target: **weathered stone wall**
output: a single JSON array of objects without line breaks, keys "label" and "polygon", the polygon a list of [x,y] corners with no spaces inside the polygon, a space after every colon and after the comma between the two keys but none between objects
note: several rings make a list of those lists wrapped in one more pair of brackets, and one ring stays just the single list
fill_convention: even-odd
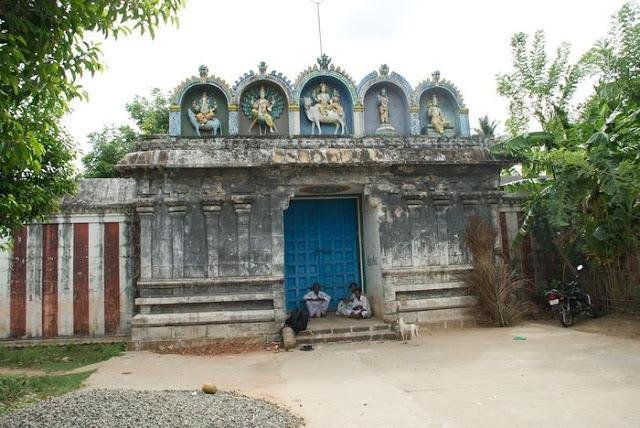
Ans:
[{"label": "weathered stone wall", "polygon": [[13,340],[78,336],[120,336],[129,334],[133,312],[135,259],[133,248],[135,224],[132,219],[135,184],[133,180],[119,179],[93,179],[82,181],[78,193],[63,200],[61,213],[27,226],[15,233],[11,248],[0,252],[0,338]]},{"label": "weathered stone wall", "polygon": [[139,151],[125,156],[119,170],[136,178],[140,224],[140,298],[136,301],[141,313],[134,318],[133,340],[141,343],[206,337],[248,336],[275,333],[285,317],[284,286],[283,212],[292,198],[318,193],[327,196],[323,188],[337,185],[334,195],[359,195],[363,200],[363,263],[366,288],[378,316],[390,322],[402,313],[407,319],[422,322],[464,322],[473,303],[457,276],[470,268],[462,242],[465,221],[476,212],[496,222],[498,173],[503,164],[490,157],[482,139],[432,139],[424,137],[386,138],[215,139],[211,140],[168,139],[140,142]]}]

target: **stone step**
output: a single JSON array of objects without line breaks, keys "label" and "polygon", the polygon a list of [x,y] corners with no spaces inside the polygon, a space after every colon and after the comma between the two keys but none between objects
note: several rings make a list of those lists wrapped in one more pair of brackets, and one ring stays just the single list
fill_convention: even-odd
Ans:
[{"label": "stone step", "polygon": [[201,325],[212,324],[239,323],[270,322],[275,320],[275,312],[271,310],[228,311],[202,312],[169,313],[163,314],[139,314],[134,316],[132,322],[132,327],[171,326]]},{"label": "stone step", "polygon": [[372,320],[364,320],[368,321],[370,325],[356,325],[346,326],[342,323],[334,326],[323,326],[315,328],[310,324],[309,329],[298,333],[296,338],[298,344],[324,343],[365,341],[378,340],[393,340],[397,338],[396,333],[392,330],[390,325],[378,320],[374,320],[374,324],[370,322]]},{"label": "stone step", "polygon": [[397,307],[399,312],[422,311],[459,308],[472,307],[476,304],[477,300],[474,296],[457,296],[455,297],[448,297],[423,299],[405,300],[398,301]]},{"label": "stone step", "polygon": [[389,329],[388,330],[356,332],[331,333],[304,335],[298,334],[296,338],[296,345],[308,344],[327,343],[350,342],[375,341],[386,340],[398,340],[397,334]]},{"label": "stone step", "polygon": [[144,297],[135,299],[135,304],[139,306],[154,305],[165,305],[188,304],[206,303],[229,302],[264,300],[273,300],[273,293],[252,293],[248,294],[231,294],[209,295],[191,295],[183,296],[161,297]]},{"label": "stone step", "polygon": [[463,289],[468,288],[467,284],[461,281],[449,281],[451,282],[428,283],[396,284],[393,289],[397,292],[408,292],[423,291],[442,290],[459,289]]}]

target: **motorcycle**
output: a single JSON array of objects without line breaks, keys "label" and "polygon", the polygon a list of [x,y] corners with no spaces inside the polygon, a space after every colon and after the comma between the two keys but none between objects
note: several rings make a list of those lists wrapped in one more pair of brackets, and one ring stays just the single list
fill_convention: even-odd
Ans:
[{"label": "motorcycle", "polygon": [[578,265],[575,277],[565,286],[564,290],[552,289],[545,294],[553,311],[557,313],[559,320],[564,327],[568,327],[572,325],[574,320],[574,315],[582,314],[590,318],[596,318],[598,314],[594,308],[593,308],[590,295],[581,288],[578,281],[578,276],[584,266]]}]

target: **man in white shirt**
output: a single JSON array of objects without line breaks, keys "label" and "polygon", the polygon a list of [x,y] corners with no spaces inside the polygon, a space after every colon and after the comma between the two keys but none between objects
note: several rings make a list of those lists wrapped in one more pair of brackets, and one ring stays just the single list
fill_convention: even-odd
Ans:
[{"label": "man in white shirt", "polygon": [[309,312],[309,317],[319,317],[324,316],[328,308],[331,297],[327,294],[320,290],[321,286],[317,283],[312,286],[312,290],[304,295],[303,299],[306,303],[307,308]]},{"label": "man in white shirt", "polygon": [[352,301],[351,306],[347,311],[347,316],[351,318],[368,318],[372,316],[370,304],[367,297],[362,294],[362,290],[358,288],[354,290],[354,296]]}]

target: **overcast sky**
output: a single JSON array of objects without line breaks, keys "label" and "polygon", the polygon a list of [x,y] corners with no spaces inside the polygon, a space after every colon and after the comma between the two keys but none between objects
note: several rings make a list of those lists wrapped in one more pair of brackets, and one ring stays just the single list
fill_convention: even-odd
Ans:
[{"label": "overcast sky", "polygon": [[[509,42],[512,34],[519,31],[531,33],[539,29],[546,31],[550,54],[561,41],[571,42],[575,58],[608,32],[610,17],[623,5],[623,0],[325,0],[321,7],[323,47],[335,65],[346,69],[357,83],[368,73],[384,63],[409,80],[413,87],[436,69],[460,88],[469,109],[472,127],[476,126],[477,118],[486,114],[502,123],[506,114],[504,101],[496,94],[495,74],[510,70],[511,58]],[[210,71],[232,84],[244,72],[257,69],[258,62],[262,60],[294,81],[299,72],[314,63],[319,53],[316,6],[308,0],[190,0],[180,15],[180,27],[162,26],[154,39],[136,34],[116,41],[103,41],[103,58],[108,70],[82,82],[90,97],[89,102],[73,102],[74,111],[65,120],[65,124],[77,141],[82,152],[87,152],[86,134],[108,124],[128,122],[124,104],[138,94],[146,96],[153,87],[171,90],[186,78],[196,74],[199,64],[207,65]]]}]

